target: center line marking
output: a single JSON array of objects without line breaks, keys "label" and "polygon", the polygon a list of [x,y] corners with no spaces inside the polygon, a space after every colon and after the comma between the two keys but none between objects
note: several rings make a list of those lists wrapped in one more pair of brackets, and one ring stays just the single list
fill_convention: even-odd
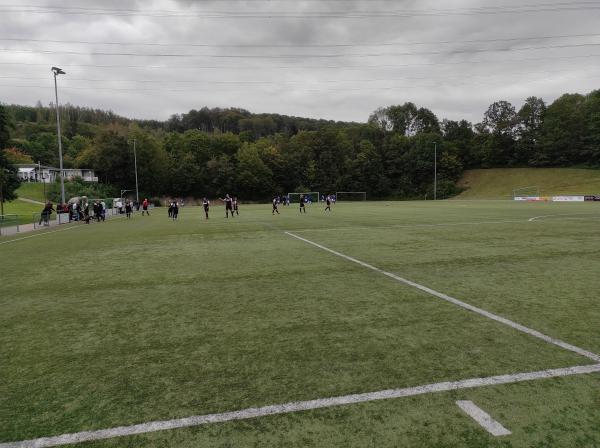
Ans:
[{"label": "center line marking", "polygon": [[328,248],[322,245],[290,232],[285,231],[285,234],[347,260],[389,277],[399,282],[407,285],[426,293],[493,320],[532,336],[595,361],[600,363],[600,355],[596,354],[560,340],[546,335],[536,330],[529,328],[510,320],[464,302],[430,288],[381,269],[357,259]]},{"label": "center line marking", "polygon": [[482,427],[491,434],[497,437],[511,435],[511,432],[471,401],[456,401],[456,403],[462,410],[476,421]]}]

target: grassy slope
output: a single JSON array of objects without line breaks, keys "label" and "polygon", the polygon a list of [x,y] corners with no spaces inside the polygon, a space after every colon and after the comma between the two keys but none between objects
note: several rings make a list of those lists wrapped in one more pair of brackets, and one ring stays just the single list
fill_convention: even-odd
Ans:
[{"label": "grassy slope", "polygon": [[466,171],[459,184],[468,190],[459,195],[456,199],[511,199],[513,190],[522,187],[537,186],[542,196],[578,194],[600,194],[600,170],[561,168],[516,168],[512,169],[500,169],[472,170]]},{"label": "grassy slope", "polygon": [[[283,215],[272,217],[268,206],[244,206],[240,219],[225,221],[218,207],[209,222],[201,221],[199,208],[183,208],[180,223],[169,222],[163,209],[149,217],[96,224],[0,246],[0,257],[10,257],[11,262],[3,271],[0,325],[0,373],[5,382],[0,382],[0,442],[297,400],[423,384],[431,382],[589,363],[581,358],[409,288],[284,235],[282,229],[296,230],[303,236],[594,351],[600,351],[600,338],[596,329],[600,311],[589,292],[600,288],[600,241],[597,237],[597,204],[440,203],[338,204],[330,216],[314,206],[307,216],[298,216],[295,207],[282,210]],[[465,446],[594,446],[600,443],[600,376],[594,375],[368,404],[110,440],[83,446]],[[493,440],[456,408],[455,399],[473,399],[513,431],[513,437]],[[45,253],[56,253],[56,247],[68,247],[68,253],[48,264],[31,263]],[[59,291],[54,287],[58,278],[75,278]],[[532,224],[526,218],[543,215],[558,215]],[[462,222],[512,221],[494,224],[466,225]]]},{"label": "grassy slope", "polygon": [[[39,214],[43,208],[43,205],[39,204],[35,204],[17,199],[15,200],[4,204],[4,214],[14,214],[19,215],[19,220],[20,224],[25,224],[33,221],[33,214]],[[44,202],[43,188],[43,184],[31,183],[22,183],[17,192],[18,198],[25,198],[40,202]]]},{"label": "grassy slope", "polygon": [[[44,184],[30,182],[26,182],[21,184],[17,191],[18,197],[23,198],[34,200],[40,202],[44,202]],[[47,190],[49,187],[47,184],[46,186]]]},{"label": "grassy slope", "polygon": [[[20,224],[32,223],[33,219],[33,214],[38,214],[42,212],[43,206],[38,204],[34,204],[22,201],[18,199],[13,201],[5,203],[4,206],[4,213],[8,215],[9,214],[14,214],[19,215],[19,220]],[[52,216],[55,217],[54,213]]]}]

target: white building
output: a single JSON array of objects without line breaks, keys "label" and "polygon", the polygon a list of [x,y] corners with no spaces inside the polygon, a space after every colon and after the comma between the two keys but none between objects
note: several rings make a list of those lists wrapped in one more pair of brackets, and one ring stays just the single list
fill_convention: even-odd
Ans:
[{"label": "white building", "polygon": [[[60,169],[36,164],[17,164],[18,176],[22,182],[33,182],[54,183],[59,177]],[[63,172],[65,180],[71,180],[74,178],[78,177],[87,182],[98,182],[98,179],[95,175],[94,170],[77,168],[64,168]]]}]

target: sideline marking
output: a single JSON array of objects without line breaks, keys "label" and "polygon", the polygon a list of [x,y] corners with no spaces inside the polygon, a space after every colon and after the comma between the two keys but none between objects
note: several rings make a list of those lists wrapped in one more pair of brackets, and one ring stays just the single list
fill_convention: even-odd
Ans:
[{"label": "sideline marking", "polygon": [[[27,239],[31,238],[64,231],[70,230],[78,228],[87,228],[87,226],[83,226],[82,223],[77,222],[77,224],[73,223],[68,223],[69,227],[64,228],[56,230],[39,233],[19,238],[6,241],[0,241],[0,245],[7,244]],[[111,217],[107,222],[112,222],[115,220],[124,218],[124,216]]]},{"label": "sideline marking", "polygon": [[382,391],[287,403],[215,414],[202,415],[170,420],[150,422],[128,426],[117,427],[106,429],[65,434],[57,436],[20,441],[0,443],[0,448],[44,448],[90,441],[190,427],[223,422],[248,419],[272,415],[276,415],[382,400],[393,399],[440,392],[481,387],[516,383],[542,379],[547,379],[600,372],[600,364],[539,371],[470,379],[458,381],[437,383],[407,388],[386,390]]},{"label": "sideline marking", "polygon": [[482,427],[491,434],[497,437],[511,435],[512,433],[488,414],[471,401],[456,401],[457,406],[476,421]]},{"label": "sideline marking", "polygon": [[546,335],[536,330],[529,328],[510,320],[469,304],[437,291],[394,274],[386,271],[364,262],[336,251],[287,231],[286,230],[285,234],[352,262],[382,274],[407,285],[468,310],[488,318],[545,341],[598,362],[600,362],[600,355],[598,355],[560,340]]},{"label": "sideline marking", "polygon": [[77,225],[73,225],[71,226],[66,228],[45,232],[39,233],[19,238],[6,241],[2,241],[1,240],[0,245],[7,244],[27,239],[54,233],[65,231],[81,227]]}]

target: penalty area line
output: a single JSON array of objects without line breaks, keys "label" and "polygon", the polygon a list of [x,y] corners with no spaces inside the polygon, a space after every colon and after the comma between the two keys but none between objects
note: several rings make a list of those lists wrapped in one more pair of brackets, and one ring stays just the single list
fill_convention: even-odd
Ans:
[{"label": "penalty area line", "polygon": [[600,364],[595,365],[580,366],[539,371],[469,379],[457,381],[436,383],[406,388],[385,390],[376,392],[357,394],[280,404],[215,414],[201,415],[170,420],[156,421],[133,425],[110,428],[106,429],[65,434],[57,436],[20,441],[0,443],[0,448],[43,448],[118,437],[136,435],[175,429],[276,415],[361,403],[400,398],[440,392],[517,383],[536,380],[547,379],[600,372]]},{"label": "penalty area line", "polygon": [[600,355],[596,354],[560,340],[546,335],[536,330],[529,328],[510,320],[469,304],[420,284],[383,270],[374,266],[334,250],[290,232],[285,231],[285,234],[337,256],[374,271],[433,296],[505,325],[524,333],[533,336],[546,342],[560,347],[590,359],[596,362],[600,362]]}]

